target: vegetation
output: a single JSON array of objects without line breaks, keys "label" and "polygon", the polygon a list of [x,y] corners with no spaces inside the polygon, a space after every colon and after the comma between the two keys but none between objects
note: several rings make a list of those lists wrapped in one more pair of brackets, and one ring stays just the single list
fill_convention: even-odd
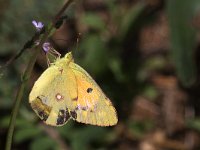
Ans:
[{"label": "vegetation", "polygon": [[[28,96],[34,83],[44,70],[48,67],[46,58],[42,50],[38,57],[30,78],[24,92],[15,126],[12,148],[15,149],[47,150],[68,149],[76,150],[80,149],[84,150],[93,149],[130,149],[149,150],[153,149],[164,150],[196,150],[200,149],[200,104],[199,99],[200,95],[199,70],[199,32],[200,26],[199,22],[200,0],[184,0],[180,1],[170,0],[151,0],[147,1],[135,0],[92,0],[82,0],[72,3],[63,16],[67,14],[67,19],[65,19],[60,28],[58,28],[49,40],[57,51],[63,55],[72,49],[76,63],[86,69],[97,82],[106,94],[112,101],[117,110],[119,121],[117,125],[112,127],[100,127],[83,124],[72,121],[61,127],[54,127],[46,126],[35,114],[31,108],[28,101]],[[35,33],[35,29],[31,22],[33,20],[42,21],[46,26],[50,23],[59,10],[63,6],[64,1],[48,1],[31,0],[27,1],[23,0],[14,0],[10,1],[0,2],[0,17],[1,21],[0,28],[0,66],[2,66],[13,56],[20,51],[23,46]],[[35,49],[26,49],[19,58],[7,67],[0,70],[0,150],[5,147],[7,132],[15,98],[22,80],[22,76]]]}]

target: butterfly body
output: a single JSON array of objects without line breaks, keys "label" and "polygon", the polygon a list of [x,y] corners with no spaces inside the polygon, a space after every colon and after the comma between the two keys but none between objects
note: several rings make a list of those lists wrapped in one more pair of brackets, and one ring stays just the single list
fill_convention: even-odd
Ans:
[{"label": "butterfly body", "polygon": [[88,124],[103,126],[108,126],[115,125],[118,121],[115,108],[113,107],[111,102],[105,95],[101,89],[88,73],[81,67],[74,62],[71,52],[69,52],[62,58],[57,60],[48,68],[44,72],[35,83],[29,96],[29,101],[33,109],[40,118],[47,124],[54,126],[61,126],[65,124],[71,118],[76,121]]}]

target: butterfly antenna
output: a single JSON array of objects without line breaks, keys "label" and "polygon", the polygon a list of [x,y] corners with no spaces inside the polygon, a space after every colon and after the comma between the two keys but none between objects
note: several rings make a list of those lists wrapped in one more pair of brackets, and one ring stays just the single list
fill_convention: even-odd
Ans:
[{"label": "butterfly antenna", "polygon": [[78,33],[77,39],[76,42],[76,47],[74,51],[75,51],[74,54],[74,56],[76,56],[76,52],[77,52],[80,40],[81,33]]},{"label": "butterfly antenna", "polygon": [[[52,55],[54,55],[55,57],[60,59],[61,55],[60,53],[53,48],[51,50]],[[55,56],[56,54],[57,56]]]}]

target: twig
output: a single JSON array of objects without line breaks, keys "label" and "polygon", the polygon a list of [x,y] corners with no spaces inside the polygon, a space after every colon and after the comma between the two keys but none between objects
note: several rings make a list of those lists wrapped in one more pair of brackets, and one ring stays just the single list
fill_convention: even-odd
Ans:
[{"label": "twig", "polygon": [[74,0],[68,0],[60,10],[56,15],[53,21],[52,20],[53,24],[54,26],[57,22],[61,17],[61,16],[64,12],[69,6],[73,1]]},{"label": "twig", "polygon": [[69,5],[74,0],[68,0],[65,4],[60,10],[52,22],[51,26],[46,30],[42,38],[41,37],[41,41],[36,49],[33,54],[28,64],[23,76],[22,81],[22,82],[18,91],[16,98],[11,115],[9,126],[9,128],[6,141],[6,145],[5,149],[8,150],[10,150],[11,149],[13,133],[14,131],[15,123],[19,108],[22,98],[26,84],[31,75],[31,73],[33,69],[35,63],[38,55],[43,44],[47,39],[53,28],[56,23],[56,21],[60,18],[64,11]]},{"label": "twig", "polygon": [[70,150],[70,147],[69,149],[68,145],[65,144],[65,140],[64,142],[57,130],[54,130],[56,129],[50,126],[47,126],[43,124],[40,124],[41,127],[48,135],[49,136],[55,141],[58,143],[59,147],[60,150]]},{"label": "twig", "polygon": [[40,35],[44,33],[45,29],[43,28],[40,32],[36,32],[31,39],[27,41],[24,45],[22,49],[20,49],[20,51],[8,60],[5,64],[6,65],[0,66],[0,71],[4,72],[2,71],[9,66],[11,64],[22,55],[25,51],[26,50],[30,48],[32,48],[33,44],[34,46],[35,41],[37,41],[39,39]]}]

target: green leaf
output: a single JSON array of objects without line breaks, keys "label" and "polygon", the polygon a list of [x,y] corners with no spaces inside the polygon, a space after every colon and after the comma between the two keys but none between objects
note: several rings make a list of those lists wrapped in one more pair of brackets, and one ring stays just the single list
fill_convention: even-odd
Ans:
[{"label": "green leaf", "polygon": [[85,150],[89,149],[90,142],[91,143],[95,141],[98,142],[100,141],[103,142],[108,138],[106,138],[109,132],[108,133],[108,129],[99,127],[92,126],[88,126],[83,128],[82,128],[78,130],[75,131],[77,132],[74,132],[72,139],[72,149],[75,150]]},{"label": "green leaf", "polygon": [[125,14],[123,16],[121,20],[120,29],[119,28],[120,34],[120,39],[124,39],[127,34],[128,34],[130,30],[134,30],[131,28],[135,28],[133,27],[137,24],[137,20],[140,15],[143,11],[145,7],[146,6],[142,3],[138,3],[137,5],[133,5],[135,6],[127,10]]},{"label": "green leaf", "polygon": [[195,118],[197,119],[192,119],[187,121],[187,126],[189,127],[197,130],[200,131],[200,118]]},{"label": "green leaf", "polygon": [[[18,117],[16,120],[16,125],[14,126],[19,127],[21,127],[22,128],[26,126],[27,127],[28,125],[28,127],[33,125],[31,124],[32,123],[28,121],[23,118]],[[5,117],[1,118],[0,123],[0,127],[5,128],[9,126],[10,119],[10,115],[8,116],[3,116]]]},{"label": "green leaf", "polygon": [[87,13],[83,16],[82,20],[83,24],[84,24],[90,27],[91,28],[102,30],[106,29],[105,28],[105,24],[101,18],[97,14]]},{"label": "green leaf", "polygon": [[30,149],[33,150],[53,150],[58,149],[58,147],[57,143],[50,138],[48,137],[37,137],[31,144]]},{"label": "green leaf", "polygon": [[158,95],[158,91],[157,90],[154,86],[150,85],[148,85],[144,88],[143,93],[143,95],[150,100],[154,100]]},{"label": "green leaf", "polygon": [[14,138],[15,142],[19,143],[32,138],[37,136],[41,133],[42,133],[40,129],[35,127],[31,127],[33,128],[22,128],[15,131],[15,135]]},{"label": "green leaf", "polygon": [[113,76],[114,75],[116,80],[120,82],[122,82],[126,81],[126,78],[124,74],[123,75],[122,67],[122,63],[120,59],[116,57],[114,58],[113,58],[109,60],[109,66],[112,72],[113,72]]},{"label": "green leaf", "polygon": [[130,128],[130,133],[134,135],[135,137],[139,138],[143,137],[146,132],[153,129],[154,125],[153,121],[149,120],[142,121],[138,121],[134,120],[135,121],[130,121],[128,124],[129,130]]},{"label": "green leaf", "polygon": [[160,56],[152,56],[152,57],[145,60],[144,61],[144,62],[141,67],[140,67],[138,72],[137,74],[137,78],[139,81],[143,81],[143,83],[146,79],[147,81],[147,79],[152,72],[152,71],[159,70],[165,68],[166,65],[168,65],[168,59],[164,58],[166,57]]},{"label": "green leaf", "polygon": [[108,62],[107,49],[106,44],[98,35],[92,34],[90,35],[88,35],[87,38],[83,39],[81,47],[83,50],[85,54],[83,58],[79,64],[81,64],[84,68],[88,68],[86,70],[89,72],[93,73],[96,75],[97,75],[105,71],[106,68],[108,68]]},{"label": "green leaf", "polygon": [[71,121],[67,121],[69,122],[65,125],[58,128],[57,129],[60,135],[65,138],[68,139],[70,139],[74,133],[75,131],[74,127],[73,129],[74,125],[74,121],[73,120],[69,120]]},{"label": "green leaf", "polygon": [[169,20],[170,29],[171,43],[171,51],[172,55],[175,65],[178,77],[184,86],[189,86],[193,84],[196,79],[196,68],[194,60],[194,50],[196,42],[195,37],[196,37],[194,28],[193,28],[191,24],[192,20],[193,13],[194,15],[193,6],[194,0],[189,1],[187,0],[168,0],[167,3],[167,12]]}]

